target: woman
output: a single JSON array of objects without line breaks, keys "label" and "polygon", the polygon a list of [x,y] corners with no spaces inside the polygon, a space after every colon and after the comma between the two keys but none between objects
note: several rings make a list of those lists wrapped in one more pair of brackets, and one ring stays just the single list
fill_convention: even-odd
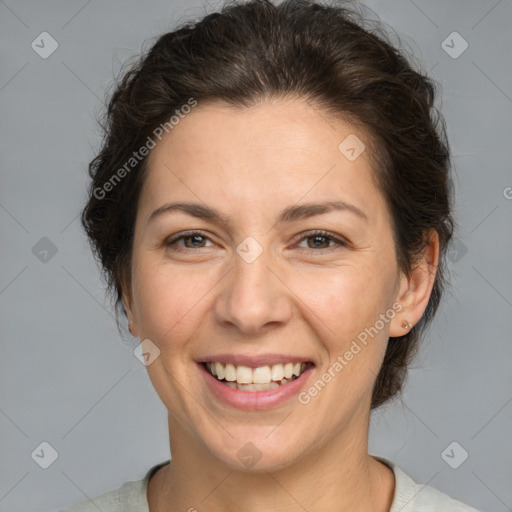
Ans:
[{"label": "woman", "polygon": [[122,305],[156,391],[168,410],[172,460],[151,468],[143,481],[126,483],[123,487],[67,511],[126,511],[315,510],[343,512],[475,511],[429,486],[418,484],[391,461],[368,454],[369,413],[398,394],[421,335],[439,306],[444,280],[444,258],[453,230],[449,184],[449,154],[442,117],[435,112],[433,82],[415,70],[383,36],[363,29],[356,15],[342,8],[301,1],[288,1],[276,6],[267,1],[235,2],[221,11],[162,36],[143,59],[126,74],[111,98],[103,147],[90,166],[92,182],[82,221],[118,303]]}]

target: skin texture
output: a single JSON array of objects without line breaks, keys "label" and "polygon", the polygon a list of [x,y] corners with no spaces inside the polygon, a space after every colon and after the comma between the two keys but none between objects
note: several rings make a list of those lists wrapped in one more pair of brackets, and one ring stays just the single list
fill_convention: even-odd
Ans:
[{"label": "skin texture", "polygon": [[[328,116],[313,105],[298,98],[281,98],[243,109],[218,102],[200,103],[152,150],[136,221],[130,282],[122,293],[133,335],[153,342],[161,353],[147,368],[153,386],[168,410],[172,463],[159,470],[150,481],[148,496],[151,512],[189,510],[297,511],[302,510],[388,512],[394,492],[394,473],[368,454],[368,433],[372,390],[390,337],[404,335],[403,320],[416,324],[426,308],[434,280],[439,248],[435,231],[425,255],[408,278],[399,271],[395,257],[391,222],[385,201],[372,178],[369,138],[359,129]],[[307,386],[319,379],[362,331],[374,324],[396,302],[402,308],[340,372],[305,406],[294,397],[268,410],[243,411],[220,402],[211,393],[195,362],[219,353],[258,355],[266,353],[290,354],[316,363]],[[286,223],[276,223],[280,212],[290,205],[341,200],[359,207],[369,217],[367,222],[348,211],[334,211]],[[153,210],[174,201],[199,203],[217,209],[231,222],[229,226],[174,210],[147,222]],[[368,148],[354,161],[349,161],[337,147],[350,134],[355,134]],[[235,250],[248,235],[254,238],[264,251],[249,264]],[[236,454],[249,441],[262,456],[255,466],[247,469]],[[165,244],[184,231],[198,229],[206,237]],[[326,230],[346,245],[322,237],[315,247],[311,230]]]}]

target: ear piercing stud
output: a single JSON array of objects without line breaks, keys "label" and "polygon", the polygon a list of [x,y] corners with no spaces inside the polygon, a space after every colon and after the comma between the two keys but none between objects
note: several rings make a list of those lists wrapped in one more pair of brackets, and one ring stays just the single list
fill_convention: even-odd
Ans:
[{"label": "ear piercing stud", "polygon": [[403,329],[407,330],[411,328],[411,324],[408,321],[404,320],[401,325]]}]

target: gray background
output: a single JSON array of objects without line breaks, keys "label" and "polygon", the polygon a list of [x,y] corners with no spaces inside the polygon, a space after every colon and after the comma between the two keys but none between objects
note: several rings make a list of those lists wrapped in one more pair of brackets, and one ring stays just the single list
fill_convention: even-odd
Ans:
[{"label": "gray background", "polygon": [[[0,258],[1,355],[0,360],[0,511],[49,511],[92,497],[144,476],[150,466],[168,459],[167,414],[138,359],[132,353],[137,341],[128,335],[120,339],[103,291],[104,287],[76,217],[85,197],[86,167],[100,141],[95,116],[101,111],[105,90],[125,59],[140,52],[142,43],[190,17],[199,17],[219,3],[177,1],[5,0],[0,2],[1,63],[0,84],[1,125]],[[446,117],[456,173],[458,241],[451,255],[453,290],[447,294],[409,378],[403,402],[386,407],[373,416],[369,452],[393,460],[418,481],[429,484],[481,510],[497,512],[512,510],[512,314],[511,230],[512,220],[512,96],[511,55],[512,47],[512,3],[508,1],[370,1],[366,4],[395,29],[423,66],[443,85],[442,109]],[[30,455],[45,440],[58,452],[58,459],[47,469],[42,469]],[[60,45],[51,56],[43,60],[30,45],[46,30]],[[470,44],[458,58],[451,57],[440,45],[455,30]],[[452,469],[440,455],[453,440],[458,443],[451,460],[459,459],[464,448],[470,456],[458,469]],[[461,49],[462,40],[448,40],[452,53]]]}]

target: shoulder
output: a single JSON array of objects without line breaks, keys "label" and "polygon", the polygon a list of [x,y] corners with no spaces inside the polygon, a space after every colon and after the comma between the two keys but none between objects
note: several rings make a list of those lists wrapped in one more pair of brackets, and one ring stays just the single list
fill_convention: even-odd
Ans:
[{"label": "shoulder", "polygon": [[[127,482],[120,488],[71,506],[58,512],[98,512],[99,509],[103,512],[150,512],[147,506],[146,491],[144,484],[144,479],[136,482]],[[143,497],[146,502],[144,505]]]},{"label": "shoulder", "polygon": [[98,512],[99,509],[102,512],[149,512],[149,507],[147,497],[147,489],[149,480],[154,473],[162,466],[171,462],[167,461],[151,467],[142,480],[126,482],[119,488],[61,510],[58,512]]},{"label": "shoulder", "polygon": [[404,471],[394,463],[381,457],[372,456],[387,465],[393,470],[395,477],[395,492],[390,512],[480,512],[471,507],[428,485],[420,484],[415,481]]},{"label": "shoulder", "polygon": [[149,512],[146,493],[147,487],[146,479],[133,482],[127,482],[121,487],[113,491],[108,492],[96,497],[69,507],[58,512],[98,512],[99,509],[103,512]]}]

